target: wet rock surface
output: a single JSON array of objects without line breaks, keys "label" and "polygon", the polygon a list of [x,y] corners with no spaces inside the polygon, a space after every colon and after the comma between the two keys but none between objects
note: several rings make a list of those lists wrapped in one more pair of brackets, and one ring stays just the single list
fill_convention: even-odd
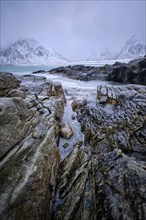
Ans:
[{"label": "wet rock surface", "polygon": [[[106,220],[141,220],[146,219],[146,125],[146,86],[129,84],[127,85],[98,85],[97,90],[84,88],[72,88],[66,89],[65,94],[59,81],[54,83],[48,80],[44,76],[29,75],[25,76],[17,76],[17,80],[13,75],[14,87],[2,87],[6,92],[1,92],[0,103],[0,212],[0,219],[21,219],[82,220],[93,220],[97,219]],[[61,137],[61,126],[67,128],[67,133],[73,133],[68,140]],[[142,59],[137,61],[137,65],[144,71],[146,60]],[[2,83],[9,81],[3,72]],[[82,71],[82,67],[76,65],[76,71]],[[107,65],[108,71],[110,71],[111,66]],[[122,64],[116,63],[115,68]]]},{"label": "wet rock surface", "polygon": [[0,153],[0,219],[6,220],[10,219],[46,219],[50,218],[52,206],[52,199],[54,195],[56,184],[56,176],[60,161],[60,156],[58,146],[61,119],[63,114],[64,106],[64,92],[60,84],[56,85],[42,77],[33,76],[29,75],[16,77],[11,74],[5,73],[0,73]]},{"label": "wet rock surface", "polygon": [[60,135],[62,138],[69,139],[73,136],[73,131],[69,123],[65,123],[67,124],[62,124],[61,127]]},{"label": "wet rock surface", "polygon": [[96,67],[80,65],[75,65],[73,66],[61,67],[54,69],[50,70],[49,73],[54,74],[60,74],[68,77],[74,79],[86,81],[95,80],[105,80],[106,74],[110,69],[110,65],[106,65],[102,67]]},{"label": "wet rock surface", "polygon": [[84,147],[81,143],[76,145],[71,153],[61,162],[58,174],[56,196],[53,208],[53,219],[63,220],[82,219],[98,219],[107,220],[112,219],[116,220],[121,219],[138,220],[142,220],[146,218],[146,130],[146,87],[137,85],[121,86],[99,86],[97,89],[97,97],[95,101],[87,100],[74,100],[72,106],[77,113],[77,117],[80,123],[85,136],[84,141]]},{"label": "wet rock surface", "polygon": [[124,63],[116,62],[115,64],[111,65],[106,64],[106,65],[100,67],[96,67],[80,65],[61,67],[54,69],[50,70],[49,73],[54,74],[60,74],[71,78],[74,79],[86,81],[95,80],[103,80],[119,82],[124,83],[129,83],[146,85],[146,57],[135,60],[129,62],[128,64]]},{"label": "wet rock surface", "polygon": [[1,71],[0,76],[0,97],[3,96],[7,95],[7,93],[8,93],[13,89],[17,88],[19,86],[20,82],[21,81],[17,80],[15,76],[12,75],[14,74],[8,73],[2,73]]}]

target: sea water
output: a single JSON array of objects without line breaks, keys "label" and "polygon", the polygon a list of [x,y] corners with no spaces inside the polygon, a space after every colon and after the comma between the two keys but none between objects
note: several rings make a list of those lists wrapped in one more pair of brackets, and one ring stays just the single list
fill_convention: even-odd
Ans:
[{"label": "sea water", "polygon": [[[38,76],[44,76],[48,79],[54,81],[59,81],[61,82],[64,89],[75,88],[80,89],[78,88],[84,89],[82,88],[89,89],[96,89],[97,85],[99,85],[112,84],[110,83],[105,81],[95,80],[85,82],[83,81],[72,79],[69,78],[59,74],[52,74],[54,75],[47,73],[39,73]],[[35,65],[30,66],[24,65],[26,66],[18,65],[1,65],[0,68],[0,72],[9,72],[18,75],[23,75],[32,74],[32,72],[40,70],[43,70],[48,71],[54,68],[60,67],[56,65],[52,66],[33,66]]]},{"label": "sea water", "polygon": [[[51,74],[47,73],[42,73],[36,74],[34,75],[40,76],[44,76],[48,79],[54,81],[52,82],[60,81],[62,85],[65,92],[66,100],[67,98],[67,103],[65,107],[64,115],[62,121],[70,124],[74,132],[74,134],[70,140],[65,140],[67,139],[60,138],[59,149],[62,160],[63,159],[71,152],[75,143],[79,141],[83,141],[84,143],[84,135],[80,129],[80,125],[76,118],[74,121],[71,117],[76,114],[76,113],[72,111],[71,104],[74,99],[83,98],[87,99],[91,101],[94,100],[95,102],[96,98],[96,91],[97,85],[101,85],[112,84],[112,82],[100,81],[101,80],[88,81],[86,82],[69,78],[59,74]],[[48,71],[53,68],[55,68],[55,66],[12,66],[8,65],[6,66],[2,66],[0,67],[0,71],[14,73],[12,74],[19,75],[28,75],[32,74],[32,72],[40,70],[44,70]],[[62,146],[66,143],[70,144],[69,145],[66,149]]]}]

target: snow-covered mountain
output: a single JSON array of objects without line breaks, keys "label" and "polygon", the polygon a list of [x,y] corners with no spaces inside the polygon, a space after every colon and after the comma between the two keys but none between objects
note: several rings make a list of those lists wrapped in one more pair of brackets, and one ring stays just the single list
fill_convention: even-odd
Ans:
[{"label": "snow-covered mountain", "polygon": [[125,44],[124,46],[117,56],[118,59],[132,59],[142,57],[146,54],[146,45],[144,41],[144,40],[141,39],[137,36],[132,36]]},{"label": "snow-covered mountain", "polygon": [[[129,59],[133,59],[137,58],[142,57],[145,55],[146,55],[146,42],[139,37],[135,35],[128,39],[127,41],[124,45],[120,51],[116,52],[109,49],[109,48],[105,50],[105,51],[98,55],[96,59],[101,60],[114,60]],[[95,58],[94,59],[95,61]]]},{"label": "snow-covered mountain", "polygon": [[114,60],[116,58],[117,54],[118,53],[111,51],[108,47],[106,50],[99,55],[99,59],[102,60]]},{"label": "snow-covered mountain", "polygon": [[55,49],[47,49],[43,46],[37,41],[31,38],[25,38],[19,40],[14,43],[10,44],[6,49],[1,49],[0,56],[0,64],[3,65],[9,64],[16,65],[30,64],[35,65],[49,65],[50,63],[61,62],[67,62],[67,59],[63,57],[60,53],[55,51]]}]

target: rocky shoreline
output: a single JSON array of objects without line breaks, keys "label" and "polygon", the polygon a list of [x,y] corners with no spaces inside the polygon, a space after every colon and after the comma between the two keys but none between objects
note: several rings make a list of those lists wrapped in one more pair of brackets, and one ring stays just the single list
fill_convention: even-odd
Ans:
[{"label": "rocky shoreline", "polygon": [[97,100],[92,102],[76,101],[72,102],[73,108],[77,113],[78,120],[81,122],[81,128],[85,135],[85,142],[86,148],[77,145],[69,156],[64,160],[60,169],[60,175],[58,178],[58,183],[60,198],[65,199],[59,207],[58,205],[55,215],[55,219],[131,219],[145,219],[146,215],[145,209],[146,203],[146,116],[146,86],[126,85],[128,86],[102,86],[97,88]]},{"label": "rocky shoreline", "polygon": [[72,220],[76,219],[85,220],[101,219],[104,220],[141,220],[146,219],[146,85],[146,77],[145,73],[146,69],[146,56],[145,58],[126,64],[122,64],[117,63],[111,66],[107,65],[103,67],[92,67],[78,66],[59,68],[50,71],[51,74],[61,74],[75,79],[88,80],[98,79],[107,80],[107,73],[110,80],[135,84],[120,85],[101,85],[97,86],[96,97],[76,97],[72,102],[72,108],[75,113],[71,120],[78,120],[81,126],[81,130],[84,134],[84,141],[79,141],[73,145],[72,150],[64,160],[60,159],[59,144],[60,136],[69,139],[74,137],[74,131],[67,122],[62,124],[63,113],[66,102],[67,102],[64,91],[60,83],[54,83],[48,80],[44,77],[33,75],[22,76],[16,77],[9,73],[0,73],[0,150],[1,154],[0,163],[0,219],[7,220],[27,219]]},{"label": "rocky shoreline", "polygon": [[51,214],[54,193],[55,193],[57,171],[60,163],[60,156],[58,146],[61,119],[63,114],[65,99],[64,92],[60,83],[55,84],[46,80],[45,77],[31,76],[20,77],[20,80],[16,79],[12,74],[6,73],[0,73],[0,153],[0,219],[48,219]]},{"label": "rocky shoreline", "polygon": [[[95,80],[100,80],[113,81],[123,83],[128,83],[146,85],[146,57],[135,60],[130,61],[128,64],[124,63],[116,62],[115,64],[111,65],[106,64],[106,65],[100,67],[96,67],[80,65],[71,66],[55,68],[47,72],[50,74],[59,74],[73,79],[86,81]],[[36,72],[34,73],[39,73],[40,71]]]}]

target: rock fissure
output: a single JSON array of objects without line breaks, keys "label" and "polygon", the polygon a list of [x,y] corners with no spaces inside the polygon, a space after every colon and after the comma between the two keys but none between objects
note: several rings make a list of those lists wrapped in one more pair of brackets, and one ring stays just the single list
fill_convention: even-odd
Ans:
[{"label": "rock fissure", "polygon": [[[5,220],[30,219],[70,220],[74,219],[87,220],[93,219],[112,220],[142,220],[146,218],[146,135],[146,86],[130,84],[122,85],[109,85],[111,84],[98,85],[96,90],[83,88],[74,90],[71,88],[67,88],[65,93],[60,83],[48,81],[45,77],[35,76],[22,76],[17,79],[12,74],[4,73],[0,77],[0,84],[2,83],[0,90],[0,108],[0,134],[2,138],[0,142],[1,161],[0,168],[0,218]],[[114,67],[107,66],[97,70],[104,71],[104,77],[107,77],[106,71],[110,69],[108,76],[113,79],[117,73],[119,82],[123,70],[124,79],[131,82],[132,78],[129,78],[132,70],[130,64],[122,67],[118,64]],[[82,76],[86,80],[96,76],[97,68],[92,74],[92,68],[86,68],[78,66],[74,67],[61,68],[53,71],[63,71],[72,77],[72,72],[75,73],[74,77]],[[137,74],[132,82],[141,82],[139,77]],[[144,63],[145,58],[139,61]],[[140,66],[138,71],[142,71]],[[84,68],[84,74],[81,72]]]},{"label": "rock fissure", "polygon": [[[73,168],[78,170],[82,169],[81,176],[81,180],[76,172],[69,169],[69,167],[73,156],[75,161],[77,161],[77,155],[80,154],[80,149],[75,146],[72,152],[62,162],[60,175],[58,182],[63,181],[63,185],[60,185],[60,189],[64,192],[63,196],[66,196],[74,201],[73,197],[77,195],[81,197],[78,201],[78,211],[75,205],[72,206],[72,214],[75,219],[141,219],[145,216],[145,191],[143,187],[146,179],[146,175],[143,163],[145,164],[145,152],[146,142],[140,136],[136,137],[138,133],[145,129],[145,109],[140,116],[139,112],[145,104],[146,98],[145,87],[132,86],[132,90],[130,85],[124,85],[122,86],[113,86],[111,91],[111,87],[106,86],[104,90],[102,85],[101,97],[103,91],[107,91],[106,95],[108,95],[108,91],[110,91],[110,95],[118,99],[116,103],[120,103],[115,108],[115,102],[109,102],[108,98],[104,104],[94,100],[98,103],[92,107],[92,102],[87,100],[85,105],[85,101],[74,100],[72,105],[74,110],[77,112],[77,118],[81,124],[81,128],[85,136],[85,144],[90,145],[90,148],[82,146],[82,154],[90,156],[87,163],[88,163],[83,169],[81,165],[85,163],[84,156],[78,162],[78,166]],[[54,215],[54,219],[72,219],[71,213],[69,211],[69,207],[72,205],[65,200],[57,208]],[[89,184],[90,191],[89,195],[85,187],[83,192],[80,186],[81,182],[82,181],[85,186],[91,178],[93,182]],[[128,95],[126,100],[118,95],[123,90],[129,93],[132,91],[134,95]],[[87,210],[83,204],[86,197],[88,195],[88,200],[93,204]],[[137,104],[136,96],[141,94],[145,95],[142,103],[138,105]],[[71,175],[77,175],[74,182],[72,184]],[[64,172],[68,173],[68,177],[66,181],[64,181]],[[88,167],[91,161],[91,168]],[[68,190],[65,189],[69,186],[70,186]],[[112,93],[116,93],[116,95],[112,95]],[[108,108],[110,104],[112,108]],[[87,172],[87,176],[83,175]],[[101,138],[103,134],[104,138]]]},{"label": "rock fissure", "polygon": [[[18,80],[9,73],[3,73],[0,77],[3,77],[3,81],[7,81],[8,85],[2,88],[1,103],[4,107],[0,115],[0,137],[1,135],[0,146],[1,158],[2,162],[0,166],[0,215],[0,219],[48,219],[51,214],[52,206],[52,199],[55,195],[54,190],[56,186],[56,181],[57,171],[59,167],[60,157],[58,147],[59,131],[60,121],[63,113],[64,105],[64,93],[62,87],[58,85],[59,92],[56,91],[55,96],[48,96],[52,82],[49,84],[45,78],[41,79],[36,76],[34,81],[30,75],[30,77],[21,76],[18,84]],[[37,105],[41,105],[42,99],[50,101],[51,112],[47,114],[45,111],[40,113]],[[10,84],[14,85],[13,80],[17,83],[15,87],[18,92],[12,93],[10,98],[5,97],[13,88]],[[25,97],[21,98],[19,96],[20,89],[25,91]],[[37,90],[41,90],[41,98],[38,94]],[[10,82],[9,78],[10,76],[12,79]],[[7,87],[9,87],[9,91],[7,92]],[[60,106],[59,111],[58,110],[58,105]]]}]

